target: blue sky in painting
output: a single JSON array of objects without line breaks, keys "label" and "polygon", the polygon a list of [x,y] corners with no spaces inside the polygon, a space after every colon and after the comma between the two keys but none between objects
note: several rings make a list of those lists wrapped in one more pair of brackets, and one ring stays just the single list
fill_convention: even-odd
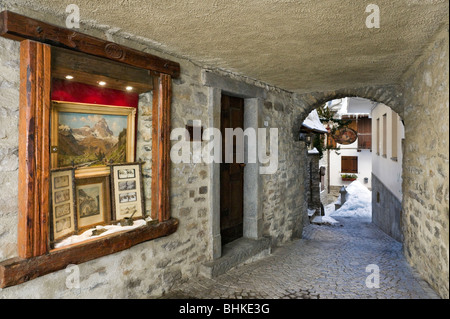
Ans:
[{"label": "blue sky in painting", "polygon": [[127,116],[119,115],[110,115],[96,114],[60,112],[59,115],[59,125],[66,125],[73,129],[74,128],[80,128],[86,126],[93,127],[100,119],[104,118],[106,121],[111,131],[113,131],[114,135],[118,136],[123,129],[127,127]]}]

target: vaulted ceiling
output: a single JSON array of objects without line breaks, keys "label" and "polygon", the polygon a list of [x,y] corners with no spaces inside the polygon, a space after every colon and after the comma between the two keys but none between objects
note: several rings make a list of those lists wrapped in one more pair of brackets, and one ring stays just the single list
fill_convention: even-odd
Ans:
[{"label": "vaulted ceiling", "polygon": [[[111,32],[134,35],[149,40],[153,48],[184,57],[204,66],[233,72],[294,92],[315,91],[369,85],[392,84],[398,82],[402,75],[432,40],[433,35],[441,28],[448,26],[449,0],[379,0],[375,1],[347,0],[176,0],[98,0],[94,1],[88,0],[2,0],[14,6],[27,6],[42,13],[56,15],[63,23],[67,4],[75,3],[80,9],[81,22],[93,22],[98,25],[109,26]],[[370,13],[366,13],[366,5],[376,3],[380,10],[380,28],[367,28],[365,22]]]}]

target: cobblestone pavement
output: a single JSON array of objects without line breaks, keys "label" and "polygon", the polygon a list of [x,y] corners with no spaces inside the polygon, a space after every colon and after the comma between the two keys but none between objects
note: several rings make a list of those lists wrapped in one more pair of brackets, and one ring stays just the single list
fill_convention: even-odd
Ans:
[{"label": "cobblestone pavement", "polygon": [[[436,294],[407,263],[402,251],[402,245],[381,231],[368,218],[335,218],[340,222],[340,226],[310,225],[304,228],[303,238],[274,249],[271,255],[231,270],[225,274],[213,279],[199,277],[181,285],[163,298],[171,298],[210,299],[214,298],[239,299],[263,298],[278,299],[344,299],[348,298],[417,299],[439,298]],[[373,268],[365,269],[369,265],[377,265],[379,269],[379,288],[367,288],[366,281],[375,285]]]}]

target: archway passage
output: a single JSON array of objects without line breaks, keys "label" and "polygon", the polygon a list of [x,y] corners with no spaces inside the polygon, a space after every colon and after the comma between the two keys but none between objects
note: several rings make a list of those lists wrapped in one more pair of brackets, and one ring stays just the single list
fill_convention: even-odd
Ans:
[{"label": "archway passage", "polygon": [[389,106],[363,98],[348,97],[329,101],[310,113],[302,127],[313,126],[326,128],[326,134],[316,130],[311,139],[308,154],[309,161],[308,190],[308,212],[319,205],[313,203],[313,199],[319,199],[323,208],[320,216],[311,215],[310,219],[313,224],[338,224],[341,217],[352,217],[371,221],[396,240],[402,242],[401,216],[402,188],[402,146],[404,138],[404,128],[400,117]]},{"label": "archway passage", "polygon": [[[416,68],[410,70],[405,74],[401,84],[392,86],[377,86],[321,92],[297,95],[297,99],[302,108],[292,128],[293,139],[297,140],[301,125],[307,115],[315,108],[330,100],[346,97],[357,96],[388,105],[403,121],[405,138],[401,148],[403,152],[402,189],[402,211],[400,221],[403,246],[403,252],[407,259],[430,284],[443,296],[448,296],[448,188],[448,90],[442,89],[448,86],[448,72],[439,72],[443,68],[448,69],[448,63],[443,60],[449,54],[443,43],[448,43],[448,33],[440,36],[436,43],[427,53],[428,60],[422,59],[417,63]],[[436,76],[435,80],[427,82],[432,70]],[[375,194],[375,200],[383,196]]]},{"label": "archway passage", "polygon": [[299,104],[303,110],[295,122],[292,131],[294,140],[298,140],[298,133],[304,120],[309,113],[329,101],[349,97],[357,97],[367,99],[377,103],[382,103],[389,106],[393,110],[401,116],[403,116],[404,106],[403,90],[401,86],[395,85],[388,85],[384,86],[371,86],[356,88],[348,88],[337,90],[299,94],[296,96]]}]

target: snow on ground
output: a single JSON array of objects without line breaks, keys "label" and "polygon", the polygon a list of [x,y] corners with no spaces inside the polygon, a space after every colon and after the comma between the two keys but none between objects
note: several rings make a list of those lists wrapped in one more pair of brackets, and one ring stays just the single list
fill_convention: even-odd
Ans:
[{"label": "snow on ground", "polygon": [[318,224],[332,225],[339,224],[339,222],[333,218],[329,216],[325,215],[326,216],[318,216],[314,217],[311,223]]},{"label": "snow on ground", "polygon": [[[311,221],[311,223],[315,224],[334,225],[339,224],[339,222],[333,218],[329,216],[330,214],[330,212],[334,211],[334,203],[324,207],[325,211],[325,215],[323,216],[315,216]],[[308,208],[308,213],[310,213],[310,211]],[[315,212],[315,210],[312,211]]]},{"label": "snow on ground", "polygon": [[346,202],[339,209],[335,210],[335,204],[341,204],[341,198],[339,197],[335,202],[324,207],[325,212],[325,216],[316,216],[311,222],[315,224],[337,225],[341,223],[332,217],[366,217],[370,218],[372,214],[371,209],[371,191],[368,189],[358,181],[353,181],[347,188]]},{"label": "snow on ground", "polygon": [[[329,211],[329,216],[336,217],[371,217],[372,215],[371,204],[372,206],[372,192],[366,188],[363,184],[356,180],[346,187],[346,191],[347,189],[346,201],[339,209],[335,210],[330,207],[328,211]],[[337,202],[340,203],[340,197]],[[328,205],[328,207],[332,205]]]}]

